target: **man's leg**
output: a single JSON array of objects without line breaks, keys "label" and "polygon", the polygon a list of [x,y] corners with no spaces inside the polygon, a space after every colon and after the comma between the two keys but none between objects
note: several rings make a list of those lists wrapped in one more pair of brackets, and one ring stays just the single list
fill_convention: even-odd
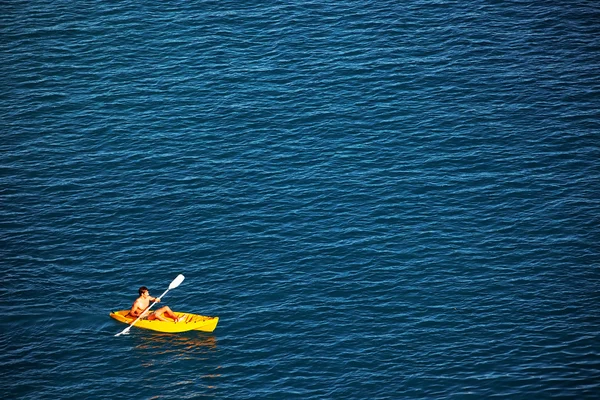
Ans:
[{"label": "man's leg", "polygon": [[177,320],[177,317],[168,306],[165,306],[161,308],[154,312],[153,316],[155,317],[151,319],[158,319],[162,321],[169,321],[165,316],[165,315],[175,321]]}]

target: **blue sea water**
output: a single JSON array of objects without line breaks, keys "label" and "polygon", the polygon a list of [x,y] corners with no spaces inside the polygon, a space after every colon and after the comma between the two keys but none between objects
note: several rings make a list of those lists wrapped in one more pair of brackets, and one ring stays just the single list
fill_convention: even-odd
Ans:
[{"label": "blue sea water", "polygon": [[[266,2],[225,0],[192,2],[7,1],[0,6],[0,132],[0,304],[2,309],[0,355],[2,397],[8,399],[130,398],[303,399],[597,399],[600,392],[600,8],[596,1],[412,1]],[[129,308],[142,284],[156,296],[181,272],[187,279],[162,300],[173,309],[221,317],[213,333],[162,334],[135,328],[126,336],[113,336],[125,327],[107,316],[111,310]]]}]

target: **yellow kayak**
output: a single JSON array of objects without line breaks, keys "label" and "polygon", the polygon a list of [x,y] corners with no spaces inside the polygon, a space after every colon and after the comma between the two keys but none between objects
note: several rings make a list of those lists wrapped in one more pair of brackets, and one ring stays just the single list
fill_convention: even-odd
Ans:
[{"label": "yellow kayak", "polygon": [[[207,332],[212,332],[216,328],[219,318],[210,316],[205,316],[187,313],[177,312],[173,312],[179,317],[184,317],[184,319],[178,322],[171,321],[149,320],[139,319],[134,326],[135,327],[169,333],[176,333],[197,330]],[[135,318],[128,316],[130,310],[111,311],[110,316],[116,320],[130,325],[135,319]]]}]

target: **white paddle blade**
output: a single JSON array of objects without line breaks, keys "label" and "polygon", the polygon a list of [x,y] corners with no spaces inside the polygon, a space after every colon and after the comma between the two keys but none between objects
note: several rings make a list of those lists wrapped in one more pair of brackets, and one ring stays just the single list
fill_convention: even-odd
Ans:
[{"label": "white paddle blade", "polygon": [[121,332],[118,333],[114,336],[119,336],[123,334],[129,334],[130,328],[132,327],[128,327],[126,328]]},{"label": "white paddle blade", "polygon": [[173,280],[169,286],[169,290],[176,288],[182,283],[185,278],[184,275],[180,274]]}]

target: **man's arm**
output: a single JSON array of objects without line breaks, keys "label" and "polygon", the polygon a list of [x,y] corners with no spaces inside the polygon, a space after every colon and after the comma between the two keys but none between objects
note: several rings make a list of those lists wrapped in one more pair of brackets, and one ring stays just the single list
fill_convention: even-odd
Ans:
[{"label": "man's arm", "polygon": [[129,311],[130,315],[137,316],[135,317],[139,316],[138,311],[140,308],[138,304],[138,300],[136,300],[133,304],[131,310]]},{"label": "man's arm", "polygon": [[147,314],[148,310],[146,310],[150,307],[145,308],[147,309],[142,308],[141,300],[136,300],[133,305],[130,311],[130,314],[135,316],[138,317]]}]

